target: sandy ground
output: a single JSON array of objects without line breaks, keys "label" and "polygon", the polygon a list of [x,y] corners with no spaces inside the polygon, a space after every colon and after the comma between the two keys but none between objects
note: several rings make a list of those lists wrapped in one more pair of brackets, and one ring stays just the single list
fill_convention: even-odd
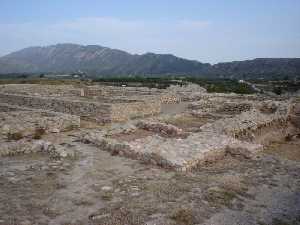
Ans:
[{"label": "sandy ground", "polygon": [[43,224],[80,225],[93,224],[106,225],[136,225],[140,224],[155,225],[182,224],[231,225],[295,225],[300,223],[300,139],[285,143],[275,143],[255,160],[249,160],[237,158],[227,158],[212,165],[207,165],[189,173],[182,173],[164,170],[154,166],[141,164],[137,161],[111,155],[92,145],[80,143],[74,136],[66,136],[59,139],[61,144],[73,149],[76,153],[76,159],[71,159],[60,161],[54,161],[43,155],[35,155],[0,158],[0,224],[7,225]]}]

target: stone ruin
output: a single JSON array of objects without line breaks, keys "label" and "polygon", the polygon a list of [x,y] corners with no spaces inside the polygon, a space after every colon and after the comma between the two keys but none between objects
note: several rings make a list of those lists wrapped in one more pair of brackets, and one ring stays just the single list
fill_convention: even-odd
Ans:
[{"label": "stone ruin", "polygon": [[[191,103],[187,108],[185,114],[189,114],[198,118],[205,118],[208,114],[213,120],[200,126],[198,132],[183,135],[183,130],[171,124],[159,122],[159,119],[152,118],[140,121],[130,126],[129,130],[125,127],[123,131],[119,128],[115,132],[120,134],[128,135],[141,132],[141,130],[151,131],[153,134],[131,140],[118,140],[112,135],[105,132],[88,132],[83,137],[83,141],[96,144],[101,149],[124,156],[140,160],[144,162],[154,164],[166,168],[170,168],[182,171],[190,170],[204,163],[218,160],[228,155],[238,156],[248,158],[255,157],[264,147],[273,141],[283,139],[287,137],[299,134],[299,130],[300,126],[295,122],[299,119],[298,110],[299,103],[297,101],[288,99],[280,100],[265,100],[264,96],[223,94],[207,94],[203,93],[202,99],[196,102],[190,99]],[[290,118],[298,118],[293,120]]]},{"label": "stone ruin", "polygon": [[[103,87],[94,87],[78,88],[68,85],[55,86],[53,85],[31,85],[6,85],[0,86],[0,103],[4,103],[16,106],[59,112],[67,114],[76,115],[82,118],[96,121],[97,122],[110,122],[127,120],[133,118],[141,117],[158,114],[160,111],[160,104],[159,99],[146,96],[137,98],[138,97],[128,97],[113,95]],[[94,91],[86,91],[90,89]]]},{"label": "stone ruin", "polygon": [[27,84],[10,84],[0,86],[0,135],[1,147],[0,156],[13,155],[22,153],[39,152],[45,152],[55,156],[59,155],[64,156],[71,155],[65,153],[68,149],[62,150],[61,146],[56,145],[43,140],[34,140],[35,133],[39,130],[46,134],[64,132],[80,128],[81,121],[85,120],[101,124],[119,121],[125,121],[130,119],[154,115],[160,113],[160,102],[158,98],[154,98],[146,95],[142,98],[130,95],[129,93],[127,98],[123,93],[119,96],[112,93],[113,87],[92,86],[78,87],[70,85],[49,85]]},{"label": "stone ruin", "polygon": [[[84,143],[91,143],[98,146],[100,150],[108,151],[115,155],[119,155],[139,160],[166,168],[182,171],[188,171],[204,163],[216,161],[230,155],[248,158],[255,157],[258,152],[275,139],[298,136],[300,127],[300,104],[298,99],[269,99],[265,96],[253,95],[221,94],[210,94],[196,84],[186,86],[172,86],[164,90],[139,87],[88,86],[78,87],[67,85],[54,86],[50,85],[0,85],[0,138],[2,148],[0,154],[2,156],[33,152],[45,152],[54,157],[65,157],[73,155],[68,149],[45,140],[36,140],[32,138],[37,128],[43,129],[46,134],[61,132],[71,132]],[[87,128],[81,127],[81,121],[91,121],[95,124],[99,124],[99,128]],[[7,140],[7,135],[22,133],[22,138],[15,140]],[[187,126],[192,126],[197,129],[183,129]],[[163,107],[170,107],[164,112]]]}]

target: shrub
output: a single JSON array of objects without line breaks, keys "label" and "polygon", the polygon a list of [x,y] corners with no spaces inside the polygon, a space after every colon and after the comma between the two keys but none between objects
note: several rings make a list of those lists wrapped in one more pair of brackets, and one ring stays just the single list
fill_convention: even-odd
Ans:
[{"label": "shrub", "polygon": [[7,136],[8,140],[15,140],[15,141],[19,140],[23,138],[23,134],[20,132],[16,132],[12,133],[8,133]]},{"label": "shrub", "polygon": [[274,87],[273,90],[274,93],[278,95],[281,95],[282,93],[282,88],[280,87]]},{"label": "shrub", "polygon": [[34,134],[33,135],[33,139],[41,139],[42,137],[46,132],[44,128],[36,128]]},{"label": "shrub", "polygon": [[64,128],[65,133],[66,132],[78,129],[78,126],[73,124],[70,125]]},{"label": "shrub", "polygon": [[194,222],[195,218],[194,218],[192,210],[183,208],[177,210],[171,215],[171,219],[175,220],[178,224],[194,224]]}]

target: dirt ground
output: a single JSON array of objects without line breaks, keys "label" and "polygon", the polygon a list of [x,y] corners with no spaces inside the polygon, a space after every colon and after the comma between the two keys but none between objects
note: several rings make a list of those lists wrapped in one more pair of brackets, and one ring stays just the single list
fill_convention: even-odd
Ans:
[{"label": "dirt ground", "polygon": [[35,224],[66,225],[126,225],[138,225],[142,224],[153,225],[186,225],[193,224],[216,225],[296,225],[300,224],[300,139],[289,142],[273,144],[255,159],[227,158],[214,164],[203,166],[192,172],[186,173],[165,170],[154,166],[142,164],[138,161],[128,159],[112,155],[92,145],[80,143],[74,135],[61,137],[61,144],[67,146],[76,152],[76,159],[69,159],[55,162],[44,155],[31,155],[0,158],[0,225],[31,225]]}]

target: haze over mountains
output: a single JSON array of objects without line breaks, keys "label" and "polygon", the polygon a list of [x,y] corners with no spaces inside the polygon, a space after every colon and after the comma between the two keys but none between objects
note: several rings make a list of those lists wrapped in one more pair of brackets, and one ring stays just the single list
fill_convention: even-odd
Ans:
[{"label": "haze over mountains", "polygon": [[224,63],[220,63],[213,65],[192,60],[183,59],[170,54],[160,54],[148,53],[140,55],[134,54],[130,54],[124,51],[109,48],[96,45],[88,45],[86,46],[74,44],[59,44],[45,47],[30,47],[7,55],[0,58],[0,74],[19,73],[74,73],[81,71],[92,76],[136,75],[145,76],[180,75],[190,75],[206,77],[246,78],[257,78],[261,77],[268,78],[281,78],[287,76],[293,77],[300,76],[300,58],[262,58],[251,60]]}]

